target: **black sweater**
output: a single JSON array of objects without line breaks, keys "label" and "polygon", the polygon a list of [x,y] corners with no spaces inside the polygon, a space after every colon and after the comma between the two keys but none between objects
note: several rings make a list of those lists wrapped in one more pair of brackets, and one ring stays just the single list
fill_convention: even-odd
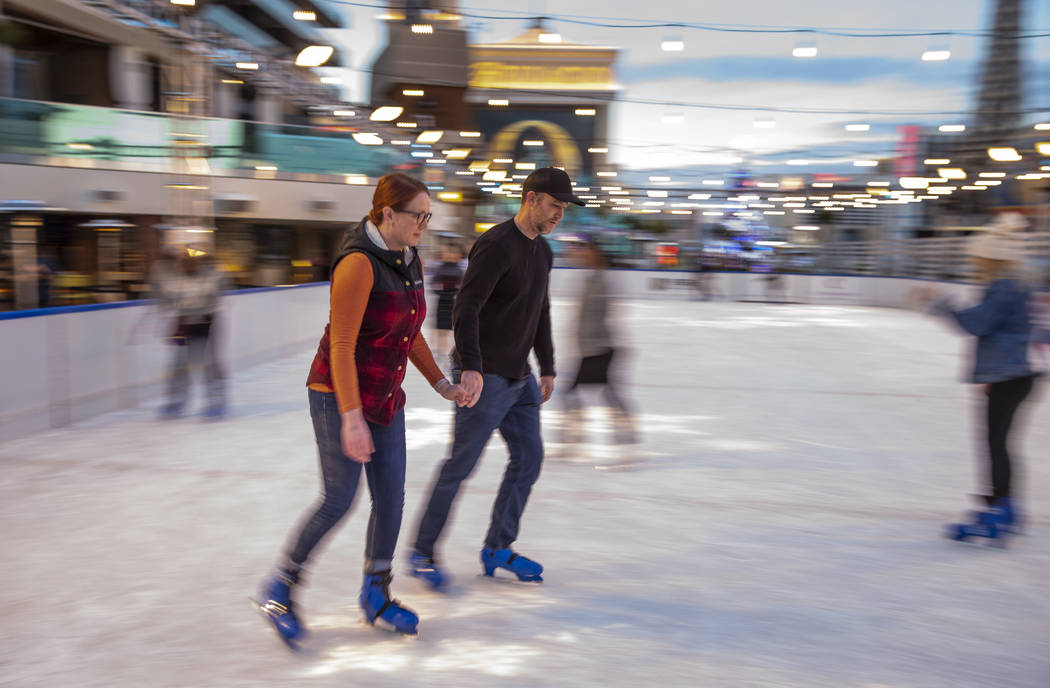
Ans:
[{"label": "black sweater", "polygon": [[531,239],[525,236],[511,219],[488,230],[475,243],[469,255],[469,262],[454,309],[455,360],[461,369],[501,375],[513,379],[522,379],[530,373],[528,358],[530,349],[535,349],[541,376],[555,375],[548,292],[549,276],[553,260],[552,251],[543,236]]}]

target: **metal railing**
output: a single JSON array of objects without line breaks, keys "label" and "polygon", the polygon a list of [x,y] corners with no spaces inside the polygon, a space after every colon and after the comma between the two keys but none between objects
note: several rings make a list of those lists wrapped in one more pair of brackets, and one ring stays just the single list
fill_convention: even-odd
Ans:
[{"label": "metal railing", "polygon": [[[967,256],[966,249],[970,237],[964,236],[830,243],[811,247],[812,271],[862,275],[894,276],[957,281],[973,281],[976,277],[974,261]],[[1020,233],[1010,239],[1018,244],[1018,251],[1024,258],[1022,265],[1023,276],[1040,285],[1045,285],[1050,279],[1050,232]]]},{"label": "metal railing", "polygon": [[[672,261],[661,261],[649,246],[626,256],[612,255],[614,267],[692,271],[702,264],[707,271],[775,272],[808,274],[812,273],[915,278],[948,281],[970,282],[977,279],[975,262],[966,254],[970,236],[959,235],[946,237],[831,242],[791,246],[760,254],[726,253],[698,256],[696,252],[700,247],[680,251]],[[1017,243],[1017,252],[1022,258],[1018,270],[1019,276],[1040,287],[1050,286],[1050,232],[1017,233],[1011,240]],[[564,253],[558,256],[559,265],[574,266],[572,253]]]}]

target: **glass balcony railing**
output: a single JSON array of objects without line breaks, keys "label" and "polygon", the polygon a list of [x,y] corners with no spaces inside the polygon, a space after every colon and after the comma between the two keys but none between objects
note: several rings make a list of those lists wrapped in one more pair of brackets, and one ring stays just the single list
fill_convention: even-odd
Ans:
[{"label": "glass balcony railing", "polygon": [[312,126],[260,123],[228,119],[176,117],[168,114],[35,101],[0,98],[0,157],[32,158],[34,163],[181,173],[232,175],[261,172],[380,176],[411,160],[406,152],[388,145],[360,145],[351,136],[358,129],[350,125]]}]

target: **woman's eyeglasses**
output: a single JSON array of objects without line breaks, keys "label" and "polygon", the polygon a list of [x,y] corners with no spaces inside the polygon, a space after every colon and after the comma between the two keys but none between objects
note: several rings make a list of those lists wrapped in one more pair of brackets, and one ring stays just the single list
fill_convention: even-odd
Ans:
[{"label": "woman's eyeglasses", "polygon": [[432,212],[416,212],[400,210],[395,210],[394,212],[411,215],[415,218],[417,225],[421,225],[428,222],[432,216]]}]

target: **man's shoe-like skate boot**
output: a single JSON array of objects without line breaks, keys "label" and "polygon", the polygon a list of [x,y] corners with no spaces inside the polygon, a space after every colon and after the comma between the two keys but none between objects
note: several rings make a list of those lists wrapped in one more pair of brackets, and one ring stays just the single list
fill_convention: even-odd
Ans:
[{"label": "man's shoe-like skate boot", "polygon": [[503,568],[516,575],[521,582],[542,582],[541,574],[544,568],[540,564],[514,552],[510,548],[497,550],[486,547],[481,550],[480,556],[486,576],[492,577],[497,568]]},{"label": "man's shoe-like skate boot", "polygon": [[451,577],[436,563],[434,559],[414,551],[410,556],[408,574],[420,579],[434,590],[439,591],[447,589],[451,582]]}]

